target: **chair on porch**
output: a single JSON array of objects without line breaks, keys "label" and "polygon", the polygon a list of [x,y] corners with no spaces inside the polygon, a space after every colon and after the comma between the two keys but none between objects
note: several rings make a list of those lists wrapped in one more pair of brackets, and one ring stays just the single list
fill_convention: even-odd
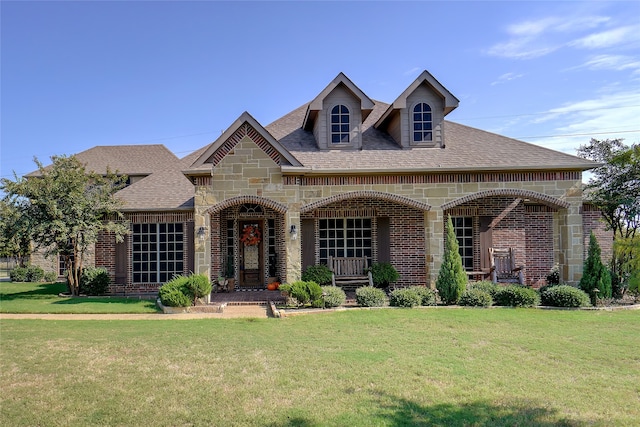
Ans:
[{"label": "chair on porch", "polygon": [[489,248],[490,270],[491,280],[495,283],[518,283],[524,286],[524,276],[523,272],[524,266],[515,266],[515,249],[511,248]]}]

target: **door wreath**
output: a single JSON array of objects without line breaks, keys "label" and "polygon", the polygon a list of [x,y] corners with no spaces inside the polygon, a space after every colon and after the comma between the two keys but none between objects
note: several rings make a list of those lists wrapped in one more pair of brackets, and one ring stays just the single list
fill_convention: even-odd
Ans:
[{"label": "door wreath", "polygon": [[259,244],[261,240],[261,235],[260,231],[257,226],[249,225],[244,227],[240,241],[241,240],[245,246],[254,246]]}]

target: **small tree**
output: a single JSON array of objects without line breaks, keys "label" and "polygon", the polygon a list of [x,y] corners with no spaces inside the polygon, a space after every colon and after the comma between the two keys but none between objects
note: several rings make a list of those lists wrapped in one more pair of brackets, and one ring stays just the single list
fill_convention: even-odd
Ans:
[{"label": "small tree", "polygon": [[583,275],[578,286],[591,297],[593,306],[596,306],[596,298],[611,298],[612,292],[611,277],[609,272],[602,262],[601,257],[601,250],[593,232],[591,232],[587,258],[584,263]]},{"label": "small tree", "polygon": [[24,214],[26,209],[25,204],[14,198],[8,197],[0,201],[0,257],[7,257],[14,258],[16,262],[19,266],[24,266],[30,251],[31,236],[30,229],[29,218]]},{"label": "small tree", "polygon": [[38,248],[42,248],[46,256],[59,255],[64,262],[69,290],[72,295],[78,295],[80,279],[85,256],[97,241],[101,232],[113,233],[117,242],[122,241],[124,235],[128,233],[128,226],[119,210],[120,202],[113,195],[126,184],[126,176],[118,176],[108,170],[105,176],[87,170],[75,156],[53,156],[51,166],[45,168],[37,159],[33,159],[38,167],[38,174],[27,178],[2,179],[0,189],[6,193],[5,201],[21,208],[22,214],[27,218],[30,228],[29,236]]},{"label": "small tree", "polygon": [[446,236],[443,261],[439,273],[436,284],[441,300],[446,304],[456,304],[466,287],[467,276],[462,263],[462,259],[459,253],[459,247],[453,227],[452,221],[450,215],[448,217],[445,229]]}]

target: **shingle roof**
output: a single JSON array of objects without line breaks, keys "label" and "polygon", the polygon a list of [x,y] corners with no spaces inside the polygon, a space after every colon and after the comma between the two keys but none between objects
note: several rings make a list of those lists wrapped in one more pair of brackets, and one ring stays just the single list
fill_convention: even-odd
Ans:
[{"label": "shingle roof", "polygon": [[[189,209],[193,207],[194,188],[190,181],[181,172],[181,161],[163,145],[122,145],[120,146],[97,146],[75,155],[77,159],[85,165],[87,170],[100,174],[105,174],[108,166],[111,171],[133,176],[145,176],[115,194],[125,203],[123,211]],[[34,171],[26,176],[38,176],[40,171]]]},{"label": "shingle roof", "polygon": [[505,170],[550,170],[554,169],[577,170],[585,170],[594,167],[595,163],[567,154],[445,120],[444,129],[445,148],[423,148],[403,149],[387,134],[377,129],[373,126],[390,105],[376,100],[372,114],[363,122],[362,151],[337,150],[321,151],[318,147],[312,132],[301,129],[307,105],[302,106],[270,124],[265,128],[306,167],[327,172],[390,171],[403,172]]}]

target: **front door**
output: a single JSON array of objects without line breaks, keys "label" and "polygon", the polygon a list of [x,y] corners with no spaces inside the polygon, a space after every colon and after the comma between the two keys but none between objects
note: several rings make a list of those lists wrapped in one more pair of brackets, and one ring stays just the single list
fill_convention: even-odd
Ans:
[{"label": "front door", "polygon": [[263,220],[253,220],[251,221],[239,221],[240,248],[239,253],[240,271],[239,278],[240,282],[239,286],[245,288],[260,288],[264,287],[263,236]]}]

